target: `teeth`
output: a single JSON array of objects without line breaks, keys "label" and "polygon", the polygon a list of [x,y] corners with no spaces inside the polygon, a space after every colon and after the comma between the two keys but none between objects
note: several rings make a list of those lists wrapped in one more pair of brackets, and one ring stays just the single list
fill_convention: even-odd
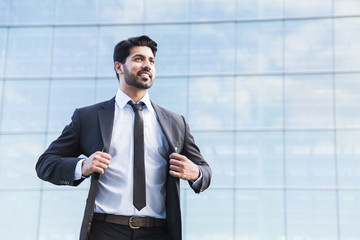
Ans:
[{"label": "teeth", "polygon": [[150,74],[146,73],[141,73],[140,76],[143,76],[150,77]]}]

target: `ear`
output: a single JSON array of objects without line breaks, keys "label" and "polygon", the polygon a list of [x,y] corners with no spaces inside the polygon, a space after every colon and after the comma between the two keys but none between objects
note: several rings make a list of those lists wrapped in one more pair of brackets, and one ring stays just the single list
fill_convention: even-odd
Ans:
[{"label": "ear", "polygon": [[119,74],[123,74],[123,66],[120,62],[116,61],[114,64],[115,71]]}]

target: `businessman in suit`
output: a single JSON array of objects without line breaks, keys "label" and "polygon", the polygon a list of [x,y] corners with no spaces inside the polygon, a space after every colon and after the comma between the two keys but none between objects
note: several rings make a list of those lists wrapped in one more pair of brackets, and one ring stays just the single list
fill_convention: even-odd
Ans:
[{"label": "businessman in suit", "polygon": [[[57,185],[68,185],[77,186],[86,178],[91,176],[91,184],[84,214],[80,236],[80,240],[117,240],[128,239],[181,240],[181,232],[180,193],[179,178],[188,181],[191,188],[197,193],[204,191],[210,184],[211,169],[202,156],[190,132],[189,127],[184,118],[151,102],[148,91],[155,79],[155,59],[157,44],[147,36],[140,36],[121,41],[114,47],[114,67],[119,83],[119,88],[115,97],[108,101],[75,110],[70,124],[66,126],[61,134],[40,157],[36,165],[37,174],[42,179]],[[78,158],[82,154],[88,158]]]}]

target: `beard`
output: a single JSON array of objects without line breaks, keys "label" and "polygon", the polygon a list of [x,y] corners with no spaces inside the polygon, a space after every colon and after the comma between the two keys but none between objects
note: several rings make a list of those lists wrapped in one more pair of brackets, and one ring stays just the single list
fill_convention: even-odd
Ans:
[{"label": "beard", "polygon": [[135,75],[131,74],[125,66],[124,67],[124,79],[127,85],[129,85],[139,89],[148,89],[152,86],[153,82],[152,76],[151,78],[149,75],[149,79],[145,81],[140,77],[140,73],[142,72],[146,72],[146,70],[142,70],[140,71]]}]

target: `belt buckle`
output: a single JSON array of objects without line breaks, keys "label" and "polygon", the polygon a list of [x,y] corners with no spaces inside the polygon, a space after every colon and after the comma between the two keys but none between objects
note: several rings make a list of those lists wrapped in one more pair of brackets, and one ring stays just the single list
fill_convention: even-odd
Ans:
[{"label": "belt buckle", "polygon": [[129,219],[129,227],[132,229],[138,229],[141,227],[136,227],[132,225],[133,219],[134,218],[139,217],[137,216],[131,216]]}]

